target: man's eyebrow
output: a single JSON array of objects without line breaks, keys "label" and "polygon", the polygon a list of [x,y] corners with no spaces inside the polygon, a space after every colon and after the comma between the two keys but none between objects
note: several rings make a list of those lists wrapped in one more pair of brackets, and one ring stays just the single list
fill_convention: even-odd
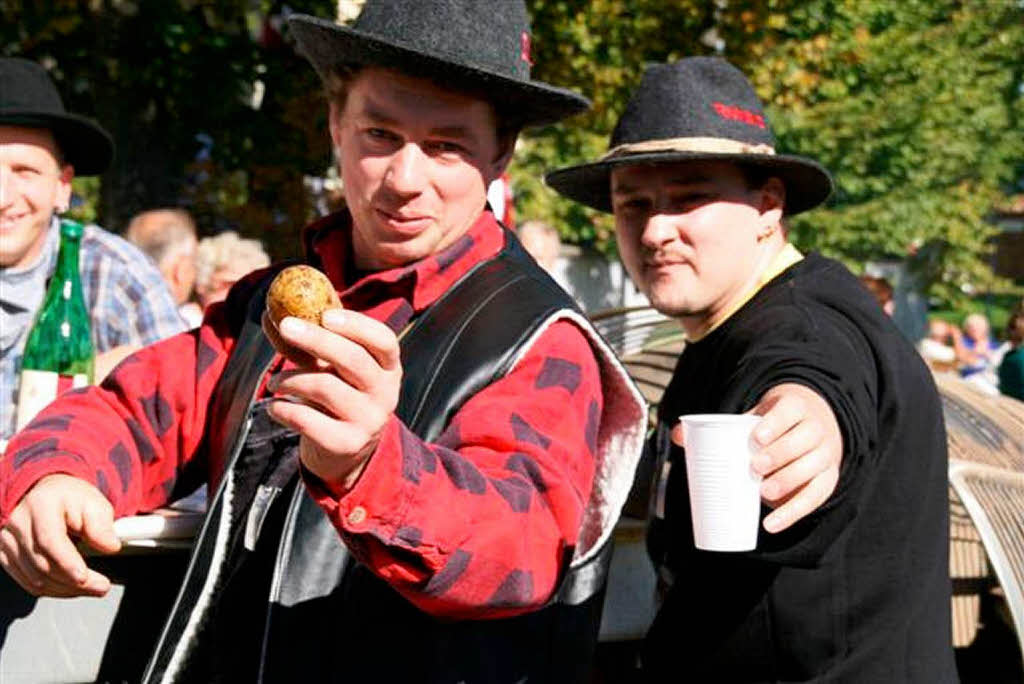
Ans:
[{"label": "man's eyebrow", "polygon": [[[683,186],[681,187],[699,185],[712,182],[712,178],[702,175],[700,176],[686,176],[671,178],[666,181],[663,185],[675,187]],[[612,193],[616,195],[625,195],[635,193],[643,189],[643,186],[632,185],[626,182],[620,182],[612,185]]]},{"label": "man's eyebrow", "polygon": [[437,136],[450,138],[471,139],[474,137],[469,127],[457,124],[452,124],[436,127],[431,129],[431,134]]},{"label": "man's eyebrow", "polygon": [[702,175],[691,175],[689,176],[682,176],[669,178],[665,183],[665,185],[672,186],[689,186],[700,185],[712,182],[713,178]]},{"label": "man's eyebrow", "polygon": [[[469,127],[461,124],[453,123],[435,127],[430,130],[430,134],[434,136],[471,140],[476,138]],[[401,123],[392,116],[386,113],[379,108],[372,102],[368,102],[364,110],[363,114],[366,118],[375,123],[388,126],[397,126]]]},{"label": "man's eyebrow", "polygon": [[378,108],[377,109],[373,103],[368,103],[364,109],[363,115],[374,122],[387,125],[396,125],[398,121]]}]

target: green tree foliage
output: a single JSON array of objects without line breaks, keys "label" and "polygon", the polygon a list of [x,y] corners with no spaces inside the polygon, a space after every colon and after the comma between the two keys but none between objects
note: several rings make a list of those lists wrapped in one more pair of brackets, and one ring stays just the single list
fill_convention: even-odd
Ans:
[{"label": "green tree foliage", "polygon": [[[556,223],[567,241],[614,251],[611,219],[557,197],[541,180],[544,171],[602,155],[615,121],[646,63],[720,51],[750,75],[769,110],[782,150],[816,157],[834,172],[839,190],[826,207],[791,221],[798,246],[842,258],[856,268],[863,261],[881,257],[910,258],[934,296],[954,305],[971,291],[1000,286],[988,266],[992,228],[986,219],[1023,171],[1024,149],[1024,5],[1012,0],[526,0],[533,18],[534,77],[576,89],[594,100],[594,109],[565,123],[525,132],[510,171],[519,219],[542,218]],[[294,255],[296,230],[313,214],[302,174],[321,175],[330,163],[324,105],[315,74],[282,36],[266,28],[283,4],[263,0],[0,0],[0,53],[38,59],[52,71],[71,109],[98,118],[118,142],[117,161],[101,182],[78,183],[75,188],[88,199],[82,214],[118,230],[136,210],[160,204],[188,204],[208,231],[225,223],[266,241],[276,257]],[[335,0],[292,0],[289,9],[327,17],[335,14]]]},{"label": "green tree foliage", "polygon": [[533,0],[538,75],[594,96],[595,110],[565,125],[528,134],[513,172],[520,214],[554,221],[570,241],[590,241],[607,250],[611,228],[608,218],[555,198],[535,180],[542,170],[596,157],[605,150],[607,138],[644,63],[717,51],[749,73],[768,108],[780,149],[817,158],[835,173],[838,191],[828,206],[791,222],[797,245],[841,258],[855,268],[869,259],[910,257],[931,294],[947,302],[959,302],[971,292],[1002,285],[988,267],[993,229],[986,219],[1020,173],[1024,152],[1024,7],[1011,0],[966,3],[956,0],[753,0],[654,2]]},{"label": "green tree foliage", "polygon": [[[307,63],[269,30],[264,20],[275,14],[270,2],[251,0],[0,0],[0,52],[6,56],[21,56],[42,62],[54,77],[69,109],[95,118],[111,132],[118,146],[115,160],[98,189],[94,183],[76,181],[76,190],[90,201],[81,213],[119,231],[136,211],[161,205],[186,205],[197,214],[201,228],[209,232],[225,226],[234,226],[274,247],[278,256],[283,256],[281,248],[298,241],[274,239],[283,232],[293,236],[310,215],[308,196],[302,184],[302,173],[320,173],[330,160],[319,85]],[[292,9],[330,16],[335,4],[329,0],[290,2]]]},{"label": "green tree foliage", "polygon": [[839,190],[828,208],[792,222],[798,243],[856,263],[885,256],[909,259],[937,299],[958,304],[973,292],[1006,286],[993,277],[989,264],[994,227],[986,220],[1021,173],[1024,155],[1024,5],[1012,1],[964,2],[957,0],[817,0],[813,2],[778,2],[766,15],[762,40],[747,43],[743,54],[762,95],[771,103],[776,132],[785,148],[816,157],[834,172]]}]

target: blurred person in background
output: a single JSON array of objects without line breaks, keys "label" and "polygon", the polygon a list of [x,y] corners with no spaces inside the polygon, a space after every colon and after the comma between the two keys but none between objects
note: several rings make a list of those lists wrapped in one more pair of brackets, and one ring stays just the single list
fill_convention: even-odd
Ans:
[{"label": "blurred person in background", "polygon": [[965,317],[962,326],[961,343],[958,349],[959,374],[987,392],[993,394],[998,393],[998,380],[996,372],[1006,347],[991,335],[991,327],[988,319],[983,313],[972,313]]},{"label": "blurred person in background", "polygon": [[927,335],[918,342],[918,349],[924,359],[933,370],[940,370],[944,371],[955,370],[957,365],[957,350],[961,344],[959,327],[939,318],[929,318]]},{"label": "blurred person in background", "polygon": [[892,317],[895,310],[895,303],[893,297],[894,290],[888,280],[882,277],[877,277],[865,274],[859,277],[861,282],[875,298],[883,310],[888,316]]},{"label": "blurred person in background", "polygon": [[239,280],[250,272],[267,267],[271,262],[260,241],[240,237],[236,231],[225,231],[215,236],[203,238],[199,241],[196,262],[195,294],[201,308],[205,310],[210,304],[224,300],[231,287]]},{"label": "blurred person in background", "polygon": [[202,319],[202,310],[197,303],[190,301],[196,279],[196,263],[198,242],[195,222],[187,210],[177,208],[164,208],[141,212],[132,218],[125,232],[125,237],[143,251],[155,263],[179,306],[179,311],[190,329],[198,326]]},{"label": "blurred person in background", "polygon": [[1004,355],[998,368],[999,388],[1002,394],[1024,401],[1024,301],[1022,301],[1011,315],[1007,324],[1007,340],[1009,347]]},{"label": "blurred person in background", "polygon": [[561,251],[561,242],[559,234],[556,228],[541,220],[528,220],[517,228],[516,233],[525,249],[537,262],[543,268],[551,274],[554,270]]},{"label": "blurred person in background", "polygon": [[[20,360],[26,340],[56,265],[60,240],[58,216],[69,209],[74,175],[89,176],[104,172],[112,158],[115,147],[107,131],[91,120],[66,112],[55,85],[44,68],[35,62],[18,58],[0,58],[0,394],[0,440],[8,440],[14,429]],[[135,246],[95,225],[87,225],[80,246],[80,273],[96,356],[94,378],[98,383],[116,364],[133,350],[179,332],[186,328],[168,288],[154,265]]]}]

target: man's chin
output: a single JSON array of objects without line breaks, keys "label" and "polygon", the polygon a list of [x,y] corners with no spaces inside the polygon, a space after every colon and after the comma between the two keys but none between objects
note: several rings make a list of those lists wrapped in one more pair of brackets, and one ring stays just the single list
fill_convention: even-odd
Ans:
[{"label": "man's chin", "polygon": [[644,293],[653,308],[663,315],[674,318],[693,315],[693,308],[691,303],[679,297],[680,287],[663,286],[648,287]]},{"label": "man's chin", "polygon": [[652,307],[660,313],[671,318],[680,318],[694,315],[692,308],[670,298],[660,298],[656,296],[648,296]]}]

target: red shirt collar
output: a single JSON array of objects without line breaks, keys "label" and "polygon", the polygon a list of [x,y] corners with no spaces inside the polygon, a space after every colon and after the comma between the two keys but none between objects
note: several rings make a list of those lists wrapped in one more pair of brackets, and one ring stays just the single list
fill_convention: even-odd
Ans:
[{"label": "red shirt collar", "polygon": [[484,211],[464,235],[444,250],[419,261],[401,267],[369,273],[360,273],[356,270],[351,252],[351,216],[346,210],[330,215],[308,226],[302,234],[308,260],[323,270],[338,290],[344,307],[362,312],[384,322],[397,332],[414,316],[425,310],[476,264],[497,254],[505,244],[505,233],[490,211]]}]

